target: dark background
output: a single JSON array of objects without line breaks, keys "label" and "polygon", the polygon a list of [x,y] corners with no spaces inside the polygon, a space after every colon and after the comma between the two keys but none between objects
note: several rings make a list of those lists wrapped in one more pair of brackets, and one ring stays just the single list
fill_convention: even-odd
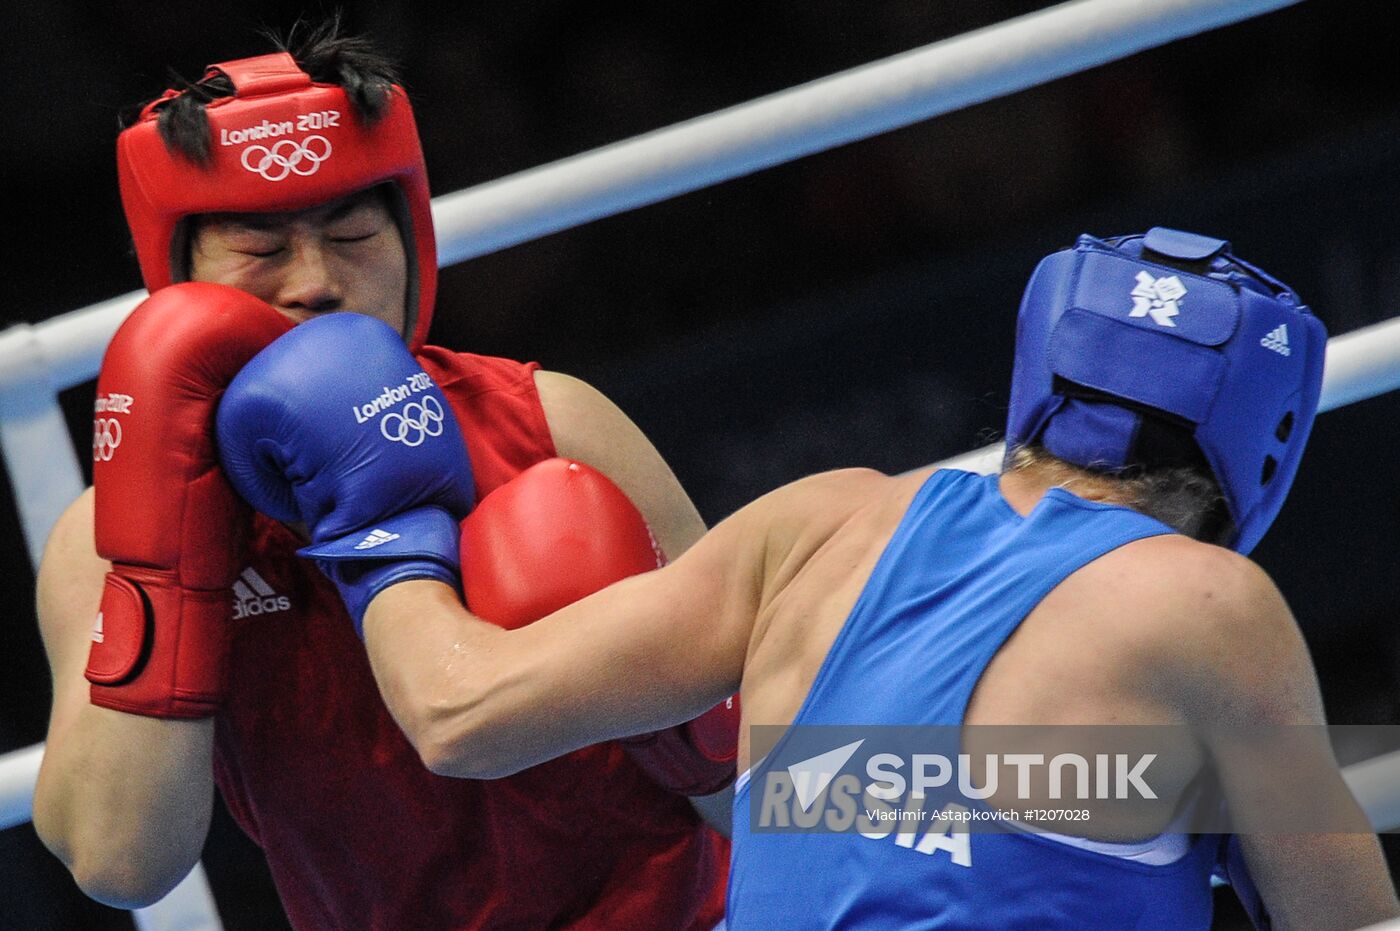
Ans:
[{"label": "dark background", "polygon": [[[1400,88],[1388,1],[1314,1],[945,117],[444,270],[434,343],[533,360],[587,379],[614,398],[653,439],[712,523],[759,494],[810,471],[852,465],[907,470],[995,439],[1004,419],[1015,303],[1035,259],[1085,231],[1107,236],[1165,224],[1231,238],[1239,253],[1292,283],[1337,335],[1400,310]],[[460,189],[1049,5],[998,0],[945,4],[859,0],[686,4],[475,3],[451,11],[384,0],[344,4],[347,22],[400,56],[423,136],[435,195]],[[10,6],[0,70],[5,119],[0,155],[9,211],[0,315],[34,322],[140,286],[117,200],[112,148],[119,114],[165,88],[169,71],[196,78],[206,63],[265,51],[250,33],[260,24],[285,28],[301,10],[254,0],[231,6],[145,2],[90,5],[70,1]],[[1393,456],[1400,400],[1391,395],[1321,416],[1289,506],[1255,556],[1283,588],[1313,649],[1331,720],[1347,724],[1400,721],[1396,530],[1400,523],[1400,471]],[[8,496],[0,513],[7,615],[0,627],[0,752],[43,739],[49,684],[32,614],[32,579]],[[86,902],[27,826],[0,833],[0,928],[129,928],[126,915]],[[264,928],[280,921],[252,847],[220,816],[204,859],[228,928]],[[79,448],[86,442],[92,385],[64,393]],[[1219,927],[1235,927],[1230,902],[1221,898]]]}]

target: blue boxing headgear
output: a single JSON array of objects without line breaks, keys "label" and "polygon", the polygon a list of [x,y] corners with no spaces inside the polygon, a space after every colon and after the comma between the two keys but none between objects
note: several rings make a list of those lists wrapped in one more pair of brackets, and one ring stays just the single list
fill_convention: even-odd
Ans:
[{"label": "blue boxing headgear", "polygon": [[1220,542],[1244,554],[1252,549],[1275,518],[1293,480],[1316,413],[1327,338],[1325,328],[1283,283],[1232,255],[1227,241],[1156,227],[1145,234],[1104,240],[1082,235],[1074,247],[1048,256],[1036,268],[1021,303],[1007,432],[1008,451],[1034,443],[1067,462],[1104,471],[1205,460],[1220,487],[1233,527]]}]

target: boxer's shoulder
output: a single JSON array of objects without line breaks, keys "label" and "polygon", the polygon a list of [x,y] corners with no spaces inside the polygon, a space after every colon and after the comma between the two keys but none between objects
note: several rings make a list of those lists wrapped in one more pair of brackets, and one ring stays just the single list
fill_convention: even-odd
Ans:
[{"label": "boxer's shoulder", "polygon": [[533,382],[557,440],[560,432],[588,425],[590,434],[598,425],[614,420],[625,421],[626,417],[617,406],[600,391],[587,382],[564,373],[541,369],[533,371]]},{"label": "boxer's shoulder", "polygon": [[894,491],[903,481],[903,477],[892,477],[871,468],[853,467],[830,470],[813,474],[790,483],[779,490],[794,499],[820,499],[835,492],[853,493],[866,500],[874,496]]},{"label": "boxer's shoulder", "polygon": [[846,468],[819,473],[793,481],[759,498],[744,509],[772,525],[775,530],[806,531],[823,528],[830,529],[846,522],[856,513],[872,506],[893,502],[898,496],[901,479],[892,478],[872,469]]},{"label": "boxer's shoulder", "polygon": [[902,499],[903,481],[870,469],[852,468],[819,473],[793,482],[763,496],[733,516],[742,523],[742,532],[762,541],[770,591],[781,588],[799,568],[839,536],[857,548],[881,545],[908,501]]},{"label": "boxer's shoulder", "polygon": [[1189,616],[1201,624],[1226,625],[1281,604],[1277,589],[1267,574],[1249,558],[1231,550],[1176,534],[1163,534],[1134,541],[1106,554],[1088,570],[1105,574],[1104,582],[1151,616]]},{"label": "boxer's shoulder", "polygon": [[673,560],[692,546],[705,532],[703,521],[664,459],[644,433],[616,404],[587,382],[559,372],[540,370],[534,372],[534,381],[547,428],[557,455],[594,466],[622,489],[643,514],[666,555]]},{"label": "boxer's shoulder", "polygon": [[1141,673],[1143,685],[1176,695],[1206,697],[1216,690],[1213,685],[1232,679],[1237,685],[1252,679],[1262,688],[1276,675],[1291,675],[1297,665],[1301,639],[1293,617],[1275,584],[1257,564],[1237,553],[1174,534],[1137,540],[1110,552],[1072,575],[1059,592],[1093,628],[1098,650],[1114,659],[1124,674]]}]

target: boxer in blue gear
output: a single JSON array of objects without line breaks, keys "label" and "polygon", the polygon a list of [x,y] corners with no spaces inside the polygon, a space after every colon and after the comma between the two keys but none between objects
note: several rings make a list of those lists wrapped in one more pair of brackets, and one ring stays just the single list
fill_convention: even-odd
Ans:
[{"label": "boxer in blue gear", "polygon": [[[1273,521],[1293,478],[1317,407],[1325,332],[1287,287],[1236,257],[1225,241],[1157,228],[1142,236],[1082,240],[1041,263],[1022,303],[1008,434],[1012,448],[1000,476],[931,468],[893,478],[860,469],[825,473],[782,487],[735,513],[669,566],[619,583],[522,629],[504,631],[473,617],[443,585],[421,580],[382,588],[365,609],[365,640],[387,703],[439,671],[426,657],[452,654],[453,674],[434,698],[441,765],[467,777],[509,773],[585,744],[682,720],[741,687],[744,722],[769,725],[1177,725],[1189,738],[1150,784],[1163,807],[1137,810],[1111,828],[1037,817],[1037,828],[960,834],[944,825],[910,831],[874,824],[864,833],[763,832],[751,824],[750,794],[767,793],[785,763],[782,742],[760,761],[742,728],[736,817],[727,920],[731,929],[1202,929],[1211,926],[1210,879],[1224,846],[1216,836],[1183,833],[1201,777],[1213,774],[1238,822],[1264,824],[1287,804],[1334,812],[1336,832],[1244,834],[1225,856],[1233,879],[1245,863],[1276,928],[1354,928],[1400,915],[1378,842],[1343,781],[1326,740],[1312,740],[1283,758],[1218,728],[1325,724],[1315,673],[1297,625],[1272,580],[1244,555]],[[416,655],[393,650],[389,629],[421,645]]]}]

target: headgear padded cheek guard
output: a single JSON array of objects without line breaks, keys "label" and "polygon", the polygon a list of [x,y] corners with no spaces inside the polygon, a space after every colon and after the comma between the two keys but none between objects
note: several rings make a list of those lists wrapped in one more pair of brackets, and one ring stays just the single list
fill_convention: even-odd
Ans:
[{"label": "headgear padded cheek guard", "polygon": [[1232,255],[1226,241],[1156,227],[1145,234],[1104,240],[1082,235],[1074,247],[1045,257],[1033,274],[1020,307],[1007,436],[1008,451],[1037,443],[1059,458],[1089,468],[1111,471],[1130,466],[1159,464],[1145,442],[1153,424],[1165,421],[1190,434],[1220,487],[1234,528],[1222,543],[1243,554],[1252,550],[1277,515],[1293,480],[1316,413],[1327,339],[1325,328],[1284,284]]},{"label": "headgear padded cheek guard", "polygon": [[411,107],[402,87],[392,86],[389,106],[373,127],[364,123],[340,86],[314,83],[289,54],[284,52],[211,65],[206,74],[223,73],[235,88],[234,96],[213,99],[205,108],[211,134],[211,159],[201,165],[164,145],[157,124],[159,106],[182,92],[171,90],[144,108],[138,121],[118,137],[117,158],[122,200],[145,284],[151,292],[187,277],[187,258],[182,223],[193,215],[217,212],[254,213],[294,211],[313,207],[379,184],[392,183],[398,194],[392,206],[410,259],[406,335],[410,348],[417,349],[426,339],[435,298],[437,266],[426,169]]}]

